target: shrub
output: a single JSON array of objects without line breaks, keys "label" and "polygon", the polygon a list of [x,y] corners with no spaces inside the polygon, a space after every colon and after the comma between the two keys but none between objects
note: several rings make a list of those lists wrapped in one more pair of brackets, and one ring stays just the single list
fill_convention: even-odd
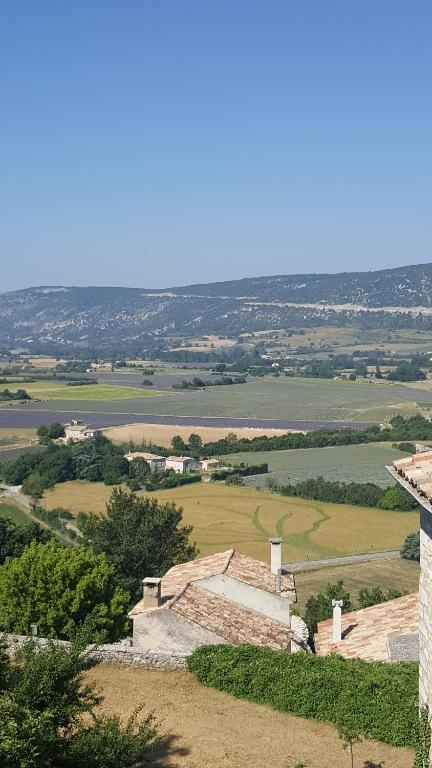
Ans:
[{"label": "shrub", "polygon": [[348,719],[364,737],[378,740],[397,746],[415,746],[419,723],[418,712],[418,664],[411,662],[389,664],[382,662],[367,662],[357,659],[347,660],[335,655],[319,657],[303,652],[294,654],[253,646],[221,646],[201,646],[188,658],[188,668],[200,683],[231,694],[239,698],[266,705],[283,712],[291,712],[299,716],[331,723],[336,725]]},{"label": "shrub", "polygon": [[405,559],[411,560],[420,561],[420,533],[419,531],[413,532],[407,535],[403,544],[400,551],[401,556]]}]

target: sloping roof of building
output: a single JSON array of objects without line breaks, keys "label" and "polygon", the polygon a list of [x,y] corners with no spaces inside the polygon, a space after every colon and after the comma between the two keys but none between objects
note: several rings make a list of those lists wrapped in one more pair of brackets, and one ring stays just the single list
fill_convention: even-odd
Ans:
[{"label": "sloping roof of building", "polygon": [[332,619],[318,623],[315,638],[315,647],[318,655],[327,655],[331,653],[336,653],[347,658],[360,658],[367,661],[393,661],[391,651],[392,643],[388,641],[395,636],[418,635],[418,592],[417,592],[367,608],[342,615],[342,640],[334,645],[332,641]]},{"label": "sloping roof of building", "polygon": [[228,642],[236,645],[241,644],[265,645],[276,649],[283,650],[289,648],[292,632],[289,626],[251,610],[230,600],[190,583],[170,604],[170,609],[185,618],[214,633]]},{"label": "sloping roof of building", "polygon": [[390,466],[388,468],[398,482],[404,487],[421,503],[424,498],[428,503],[432,501],[432,451],[427,451],[413,455],[410,457],[398,460],[393,463],[393,470]]},{"label": "sloping roof of building", "polygon": [[[276,584],[275,575],[271,573],[269,565],[265,563],[238,552],[233,548],[219,553],[172,567],[163,578],[161,586],[163,598],[168,598],[173,596],[191,582],[215,575],[224,574],[257,588],[270,592],[276,592]],[[286,573],[281,576],[281,596],[289,598],[294,602],[297,598],[293,573]]]}]

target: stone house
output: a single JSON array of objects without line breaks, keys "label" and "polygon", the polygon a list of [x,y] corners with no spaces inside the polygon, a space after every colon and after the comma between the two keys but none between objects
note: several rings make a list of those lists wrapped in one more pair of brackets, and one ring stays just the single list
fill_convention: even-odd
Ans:
[{"label": "stone house", "polygon": [[179,474],[201,469],[200,463],[194,459],[190,457],[178,456],[170,456],[166,458],[165,465],[166,470],[172,470]]},{"label": "stone house", "polygon": [[419,690],[420,706],[427,706],[432,713],[432,553],[432,451],[425,451],[408,458],[396,461],[393,465],[387,468],[400,485],[408,491],[416,499],[420,506],[420,569],[419,602]]},{"label": "stone house", "polygon": [[212,472],[220,469],[222,465],[220,461],[211,457],[210,459],[203,459],[199,462],[201,471],[206,472]]},{"label": "stone house", "polygon": [[299,617],[290,615],[290,605],[296,602],[295,577],[281,566],[281,539],[272,539],[271,544],[271,565],[254,559],[232,549],[172,567],[162,579],[145,578],[143,582],[143,598],[132,610],[129,615],[133,622],[133,646],[139,648],[187,654],[202,644],[220,644],[225,643],[262,645],[281,650],[294,651],[306,647],[308,636],[306,625]]},{"label": "stone house", "polygon": [[128,452],[125,457],[128,461],[132,461],[133,459],[140,458],[144,459],[148,463],[151,472],[158,471],[163,472],[165,469],[166,461],[165,457],[157,455],[152,453],[146,452]]},{"label": "stone house", "polygon": [[71,422],[64,425],[65,435],[62,439],[65,443],[70,441],[74,442],[83,441],[95,437],[100,436],[102,433],[101,429],[90,427],[88,425],[84,424],[78,420],[72,420]]}]

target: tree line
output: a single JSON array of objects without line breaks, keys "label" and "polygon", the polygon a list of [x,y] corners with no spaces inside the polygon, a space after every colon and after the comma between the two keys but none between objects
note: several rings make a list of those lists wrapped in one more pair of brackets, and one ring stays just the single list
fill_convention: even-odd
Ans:
[{"label": "tree line", "polygon": [[272,491],[278,494],[341,504],[346,504],[380,508],[384,510],[409,511],[417,508],[419,503],[404,489],[397,485],[391,485],[384,488],[374,483],[362,483],[327,480],[321,477],[300,481],[294,484],[280,484],[271,478],[267,479],[267,487]]}]

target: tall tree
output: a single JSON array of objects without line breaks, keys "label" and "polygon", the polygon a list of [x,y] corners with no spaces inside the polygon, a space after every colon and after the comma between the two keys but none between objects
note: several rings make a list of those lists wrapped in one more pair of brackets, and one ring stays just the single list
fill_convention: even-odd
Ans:
[{"label": "tall tree", "polygon": [[44,545],[33,541],[18,558],[8,558],[0,568],[0,627],[3,631],[21,634],[29,634],[31,624],[38,624],[38,635],[63,639],[71,639],[85,623],[91,627],[93,641],[117,640],[126,630],[126,609],[130,594],[116,584],[114,571],[103,554],[97,554],[86,548],[76,549],[62,546],[53,539]]},{"label": "tall tree", "polygon": [[182,525],[182,509],[176,506],[173,502],[161,504],[155,498],[143,497],[117,488],[113,491],[104,516],[93,514],[80,517],[79,524],[84,536],[95,552],[104,553],[114,568],[117,577],[123,579],[126,588],[137,600],[140,596],[142,579],[146,576],[161,576],[173,565],[193,559],[197,553],[196,546],[188,541],[193,528]]}]

